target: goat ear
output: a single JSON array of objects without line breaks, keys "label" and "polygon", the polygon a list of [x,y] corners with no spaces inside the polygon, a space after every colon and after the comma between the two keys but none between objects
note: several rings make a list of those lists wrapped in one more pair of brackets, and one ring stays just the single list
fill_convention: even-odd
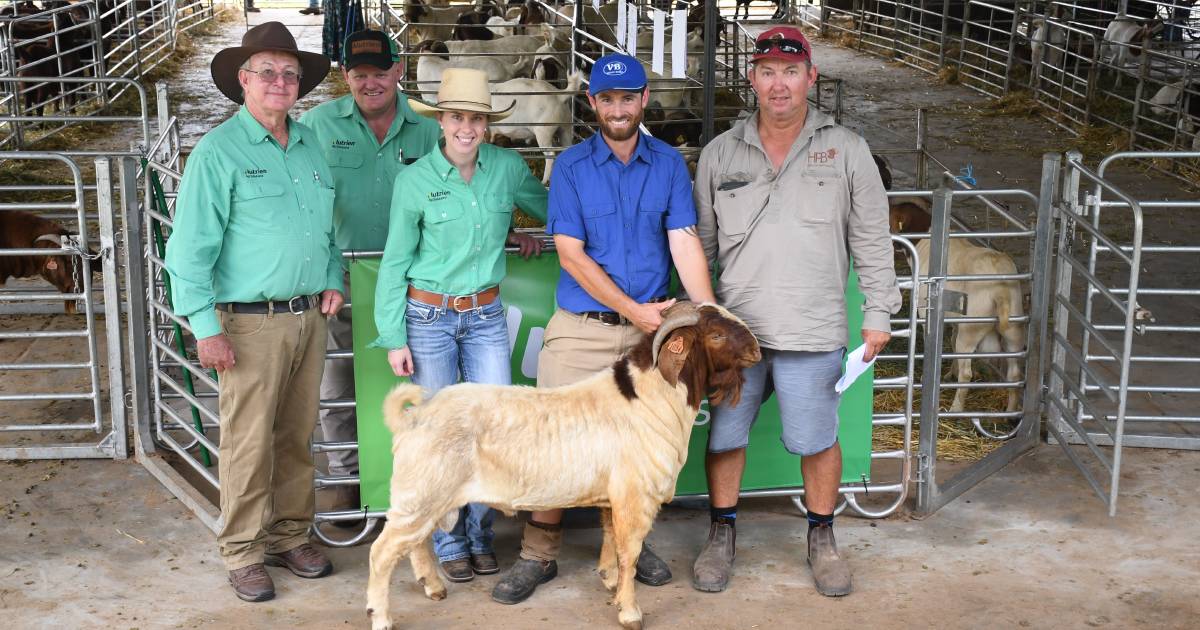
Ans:
[{"label": "goat ear", "polygon": [[674,334],[661,348],[659,355],[658,369],[666,381],[673,386],[678,383],[680,373],[691,351],[694,340],[694,336],[687,331],[683,331]]},{"label": "goat ear", "polygon": [[57,260],[54,258],[49,258],[45,266],[45,270],[54,271],[58,270],[59,266]]}]

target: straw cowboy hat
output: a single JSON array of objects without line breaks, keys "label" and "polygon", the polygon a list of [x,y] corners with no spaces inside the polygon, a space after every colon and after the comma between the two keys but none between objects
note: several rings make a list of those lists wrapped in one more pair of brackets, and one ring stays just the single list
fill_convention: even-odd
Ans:
[{"label": "straw cowboy hat", "polygon": [[482,70],[463,68],[448,68],[443,73],[442,78],[437,94],[437,103],[433,105],[415,100],[410,101],[410,105],[414,111],[427,117],[434,117],[437,112],[455,111],[483,113],[495,120],[501,120],[510,115],[515,103],[515,99],[503,110],[494,110],[486,73]]},{"label": "straw cowboy hat", "polygon": [[213,80],[217,88],[235,103],[242,104],[244,99],[243,92],[237,78],[238,70],[243,63],[256,53],[270,51],[292,54],[299,59],[301,70],[298,97],[302,97],[315,88],[326,76],[330,66],[329,59],[320,54],[298,50],[294,37],[281,22],[271,21],[251,28],[243,36],[241,46],[223,49],[214,56],[210,68]]}]

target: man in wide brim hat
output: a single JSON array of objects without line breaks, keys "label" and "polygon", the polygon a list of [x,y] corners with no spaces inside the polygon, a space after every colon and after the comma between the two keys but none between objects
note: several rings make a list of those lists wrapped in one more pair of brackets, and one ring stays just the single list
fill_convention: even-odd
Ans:
[{"label": "man in wide brim hat", "polygon": [[486,73],[480,70],[465,68],[449,68],[444,71],[437,95],[437,103],[431,104],[420,101],[410,101],[410,105],[415,112],[427,117],[436,118],[438,113],[451,111],[481,113],[485,114],[494,121],[502,120],[510,115],[516,103],[515,99],[503,110],[494,109]]},{"label": "man in wide brim hat", "polygon": [[233,116],[204,135],[188,158],[178,193],[174,226],[165,252],[175,314],[187,318],[201,367],[218,370],[220,422],[219,465],[221,525],[216,541],[236,597],[254,603],[275,597],[274,584],[264,565],[283,566],[299,577],[318,578],[332,573],[332,563],[308,541],[315,513],[313,460],[309,445],[319,412],[319,388],[325,364],[326,318],[337,313],[343,302],[341,256],[333,237],[334,180],[315,132],[289,115],[297,99],[324,80],[330,63],[323,56],[298,50],[294,39],[283,24],[271,21],[248,30],[240,46],[219,51],[210,66],[217,88],[241,106]]},{"label": "man in wide brim hat", "polygon": [[330,67],[330,60],[321,54],[299,50],[292,34],[282,23],[272,21],[264,23],[248,30],[242,38],[242,45],[221,50],[214,57],[210,66],[211,74],[216,87],[235,103],[243,104],[243,91],[238,80],[238,72],[249,58],[259,52],[279,52],[294,55],[298,60],[301,67],[298,98],[310,93],[326,76]]}]

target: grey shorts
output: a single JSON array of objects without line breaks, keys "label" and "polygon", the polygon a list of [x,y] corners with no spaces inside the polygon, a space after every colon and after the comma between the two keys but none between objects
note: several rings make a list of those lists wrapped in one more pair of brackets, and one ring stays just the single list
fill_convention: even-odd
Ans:
[{"label": "grey shorts", "polygon": [[760,406],[774,392],[778,397],[782,428],[781,440],[788,452],[802,456],[819,453],[833,446],[837,439],[840,396],[834,388],[841,374],[845,349],[826,352],[781,351],[762,348],[762,361],[744,371],[745,379],[740,402],[735,408],[723,403],[712,410],[708,448],[709,452],[716,453],[744,448],[748,445],[750,430],[757,418]]}]

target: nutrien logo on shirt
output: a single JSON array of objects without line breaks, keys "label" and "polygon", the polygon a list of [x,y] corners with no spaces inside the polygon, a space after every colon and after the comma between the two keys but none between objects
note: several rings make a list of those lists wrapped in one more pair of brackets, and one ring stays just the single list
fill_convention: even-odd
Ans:
[{"label": "nutrien logo on shirt", "polygon": [[333,142],[333,147],[338,148],[348,148],[353,147],[356,143],[355,141],[347,140],[335,139]]},{"label": "nutrien logo on shirt", "polygon": [[247,169],[244,173],[246,178],[254,179],[263,178],[268,171],[265,169]]},{"label": "nutrien logo on shirt", "polygon": [[809,157],[809,164],[825,164],[834,161],[839,152],[835,148],[831,148],[824,151],[818,151],[810,152]]},{"label": "nutrien logo on shirt", "polygon": [[428,201],[437,201],[442,200],[449,197],[450,191],[432,191],[427,194]]}]

